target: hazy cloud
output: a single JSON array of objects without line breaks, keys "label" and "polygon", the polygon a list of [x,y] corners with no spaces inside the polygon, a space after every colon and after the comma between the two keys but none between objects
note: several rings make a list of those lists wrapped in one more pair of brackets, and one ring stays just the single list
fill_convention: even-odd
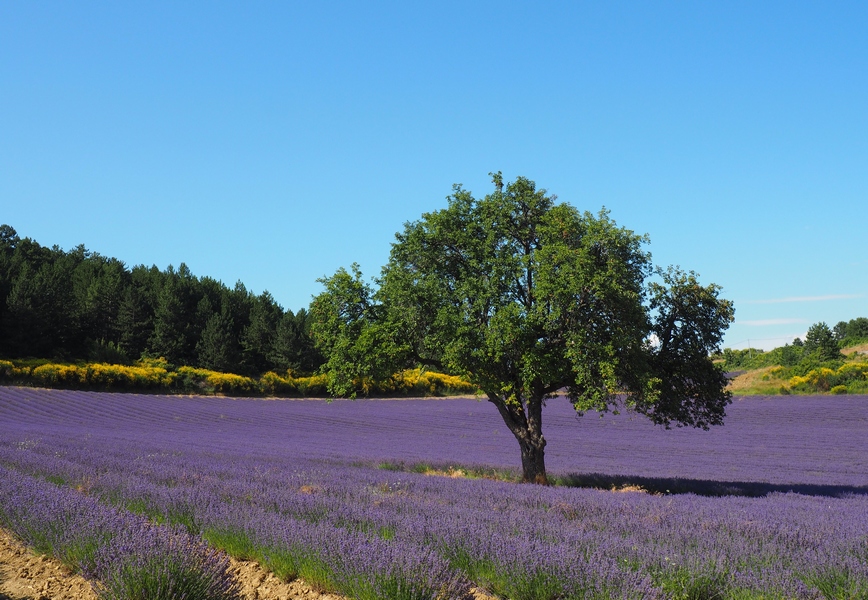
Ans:
[{"label": "hazy cloud", "polygon": [[862,297],[860,294],[832,294],[834,295],[811,296],[789,297],[775,299],[753,300],[743,302],[746,304],[773,304],[784,303],[805,302],[824,301],[833,300],[852,299]]},{"label": "hazy cloud", "polygon": [[796,318],[779,318],[775,319],[745,320],[737,320],[736,323],[741,325],[756,326],[763,326],[780,325],[802,323],[808,322],[808,320]]}]

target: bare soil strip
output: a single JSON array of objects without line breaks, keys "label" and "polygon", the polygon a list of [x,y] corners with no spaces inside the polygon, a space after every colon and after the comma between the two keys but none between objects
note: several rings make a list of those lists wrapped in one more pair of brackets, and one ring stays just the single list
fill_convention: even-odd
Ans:
[{"label": "bare soil strip", "polygon": [[82,576],[73,574],[56,559],[34,553],[10,533],[0,528],[0,600],[96,600],[97,596],[89,584]]}]

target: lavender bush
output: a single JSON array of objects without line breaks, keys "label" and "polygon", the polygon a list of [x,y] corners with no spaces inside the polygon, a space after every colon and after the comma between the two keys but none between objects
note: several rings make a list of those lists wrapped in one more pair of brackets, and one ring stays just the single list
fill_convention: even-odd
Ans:
[{"label": "lavender bush", "polygon": [[144,519],[98,502],[73,490],[35,479],[0,466],[0,523],[38,551],[54,555],[70,568],[88,577],[101,597],[110,600],[233,600],[237,598],[237,588],[228,570],[228,558],[182,531],[172,528],[156,526]]},{"label": "lavender bush", "polygon": [[238,597],[238,588],[230,574],[228,557],[188,535],[162,527],[145,527],[140,530],[135,538],[126,537],[101,547],[95,555],[92,569],[84,573],[98,582],[96,586],[101,598],[108,600],[153,600],[157,599],[174,600],[231,600]]}]

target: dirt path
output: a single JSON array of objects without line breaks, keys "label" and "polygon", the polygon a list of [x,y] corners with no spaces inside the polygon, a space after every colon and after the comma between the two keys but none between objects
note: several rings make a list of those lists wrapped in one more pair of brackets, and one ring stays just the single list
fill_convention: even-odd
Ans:
[{"label": "dirt path", "polygon": [[72,574],[57,560],[34,553],[8,532],[0,529],[0,600],[96,600],[97,596],[92,590],[91,585],[81,576]]},{"label": "dirt path", "polygon": [[[73,574],[56,559],[34,553],[7,531],[0,529],[0,600],[98,600],[89,582],[80,576]],[[239,583],[244,600],[346,600],[336,595],[318,593],[300,580],[286,583],[261,568],[257,563],[231,560],[232,570]]]}]

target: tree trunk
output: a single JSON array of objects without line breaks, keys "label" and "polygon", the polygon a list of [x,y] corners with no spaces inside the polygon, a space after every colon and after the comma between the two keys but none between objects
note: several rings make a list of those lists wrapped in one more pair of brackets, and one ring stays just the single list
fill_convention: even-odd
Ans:
[{"label": "tree trunk", "polygon": [[516,403],[508,403],[495,394],[488,394],[489,400],[496,406],[504,421],[517,440],[521,450],[522,469],[523,473],[522,478],[523,482],[548,485],[544,460],[544,449],[546,441],[542,434],[542,393],[536,398],[528,399],[525,403],[526,410]]},{"label": "tree trunk", "polygon": [[544,452],[545,440],[540,437],[542,444],[536,445],[532,443],[519,441],[521,449],[521,453],[523,476],[523,482],[548,485],[544,460]]}]

